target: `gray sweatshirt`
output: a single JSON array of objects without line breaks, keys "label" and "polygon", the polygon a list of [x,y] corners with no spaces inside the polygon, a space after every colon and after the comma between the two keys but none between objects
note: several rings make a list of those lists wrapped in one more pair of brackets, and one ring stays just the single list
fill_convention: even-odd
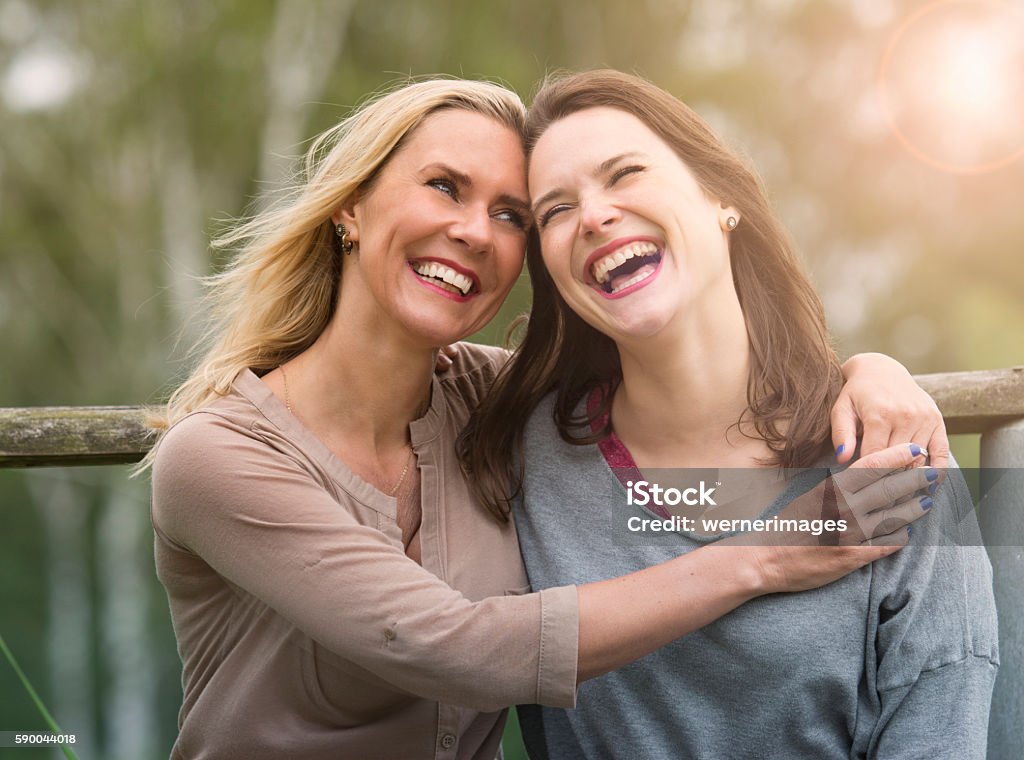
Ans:
[{"label": "gray sweatshirt", "polygon": [[[937,493],[931,514],[917,523],[909,547],[823,588],[796,594],[777,594],[755,599],[715,622],[627,666],[580,685],[576,710],[521,705],[519,716],[530,757],[556,760],[618,758],[798,759],[863,758],[984,758],[991,695],[998,664],[996,615],[988,560],[981,542],[969,493],[960,475],[952,471]],[[533,414],[526,432],[524,492],[514,514],[526,568],[534,590],[613,578],[699,548],[707,539],[684,532],[641,536],[626,529],[629,516],[654,517],[646,508],[627,504],[626,491],[597,446],[572,446],[561,440],[553,423],[550,397]],[[769,517],[824,475],[819,469],[798,473],[764,514]]]}]

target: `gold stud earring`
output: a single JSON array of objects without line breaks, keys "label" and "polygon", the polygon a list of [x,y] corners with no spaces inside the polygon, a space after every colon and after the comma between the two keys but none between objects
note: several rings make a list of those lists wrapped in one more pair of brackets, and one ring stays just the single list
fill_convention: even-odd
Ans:
[{"label": "gold stud earring", "polygon": [[738,219],[733,216],[729,216],[726,222],[726,226],[729,231],[733,230],[737,227],[738,223]]}]

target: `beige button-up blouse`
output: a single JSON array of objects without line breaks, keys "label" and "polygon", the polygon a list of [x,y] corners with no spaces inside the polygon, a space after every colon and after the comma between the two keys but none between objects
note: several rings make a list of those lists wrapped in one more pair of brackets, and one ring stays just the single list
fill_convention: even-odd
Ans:
[{"label": "beige button-up blouse", "polygon": [[230,395],[178,422],[161,442],[154,468],[152,513],[157,574],[166,589],[183,667],[183,704],[172,758],[303,758],[416,759],[423,758],[495,758],[508,705],[520,702],[572,707],[575,697],[578,632],[578,598],[573,585],[528,595],[513,523],[499,524],[471,500],[453,452],[456,435],[506,357],[500,350],[462,344],[453,370],[433,382],[430,409],[410,427],[422,492],[421,567],[404,555],[394,500],[357,477],[287,411],[267,386],[250,371],[241,372]]}]

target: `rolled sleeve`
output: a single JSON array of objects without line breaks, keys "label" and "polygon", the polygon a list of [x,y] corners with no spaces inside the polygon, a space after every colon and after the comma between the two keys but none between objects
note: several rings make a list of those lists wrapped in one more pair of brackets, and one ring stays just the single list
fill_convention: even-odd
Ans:
[{"label": "rolled sleeve", "polygon": [[970,655],[960,661],[921,673],[913,684],[881,693],[883,714],[872,758],[919,758],[931,760],[938,758],[955,758],[959,760],[985,760],[990,702],[998,667],[990,658]]},{"label": "rolled sleeve", "polygon": [[536,703],[554,707],[570,708],[575,707],[578,658],[579,629],[578,594],[576,586],[565,586],[543,590],[539,595],[541,600],[541,614],[540,653]]}]

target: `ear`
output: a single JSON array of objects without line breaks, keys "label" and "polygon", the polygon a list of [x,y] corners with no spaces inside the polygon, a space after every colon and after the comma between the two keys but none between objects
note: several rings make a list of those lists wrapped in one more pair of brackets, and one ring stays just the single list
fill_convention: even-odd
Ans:
[{"label": "ear", "polygon": [[332,214],[331,219],[334,225],[344,224],[348,231],[349,235],[349,239],[353,242],[358,242],[359,238],[359,224],[358,220],[361,215],[357,211],[358,202],[355,198],[347,201]]}]

